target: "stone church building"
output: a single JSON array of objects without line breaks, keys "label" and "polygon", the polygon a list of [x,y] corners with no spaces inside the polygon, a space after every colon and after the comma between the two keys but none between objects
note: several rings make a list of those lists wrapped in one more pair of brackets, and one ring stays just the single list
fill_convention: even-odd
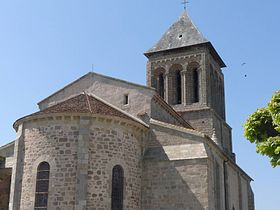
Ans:
[{"label": "stone church building", "polygon": [[147,87],[96,73],[89,73],[64,87],[38,103],[39,111],[19,119],[12,125],[17,133],[15,141],[0,147],[0,209],[19,210],[156,210],[254,210],[254,197],[250,184],[252,180],[236,163],[232,148],[231,127],[226,123],[225,110],[224,77],[221,69],[226,65],[211,43],[201,35],[185,11],[155,45],[144,54],[148,58],[147,69]]}]

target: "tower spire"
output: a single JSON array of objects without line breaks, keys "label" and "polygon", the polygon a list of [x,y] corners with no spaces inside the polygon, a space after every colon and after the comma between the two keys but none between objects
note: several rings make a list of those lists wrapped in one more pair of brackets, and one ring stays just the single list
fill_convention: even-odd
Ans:
[{"label": "tower spire", "polygon": [[183,0],[182,4],[184,5],[184,9],[186,12],[187,8],[187,4],[190,2],[186,0]]},{"label": "tower spire", "polygon": [[146,52],[146,56],[148,54],[166,50],[176,49],[177,48],[188,47],[194,45],[201,44],[205,43],[204,44],[209,42],[200,32],[196,26],[193,23],[186,11],[184,11],[177,21],[170,27],[156,44]]}]

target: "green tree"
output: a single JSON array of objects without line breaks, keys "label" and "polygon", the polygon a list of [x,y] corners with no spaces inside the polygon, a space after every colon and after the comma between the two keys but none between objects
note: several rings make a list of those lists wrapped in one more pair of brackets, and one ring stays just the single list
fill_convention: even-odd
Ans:
[{"label": "green tree", "polygon": [[256,143],[257,152],[270,158],[271,166],[275,167],[280,165],[280,91],[277,91],[272,97],[266,108],[262,108],[258,109],[252,114],[248,118],[244,126],[245,129],[244,134],[247,139],[252,143]]}]

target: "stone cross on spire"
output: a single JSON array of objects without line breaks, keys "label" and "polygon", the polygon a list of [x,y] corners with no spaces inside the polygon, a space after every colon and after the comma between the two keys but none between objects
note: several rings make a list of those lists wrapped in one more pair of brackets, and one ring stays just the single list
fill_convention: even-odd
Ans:
[{"label": "stone cross on spire", "polygon": [[184,5],[184,9],[186,12],[187,6],[188,3],[190,3],[186,0],[183,0],[182,4]]}]

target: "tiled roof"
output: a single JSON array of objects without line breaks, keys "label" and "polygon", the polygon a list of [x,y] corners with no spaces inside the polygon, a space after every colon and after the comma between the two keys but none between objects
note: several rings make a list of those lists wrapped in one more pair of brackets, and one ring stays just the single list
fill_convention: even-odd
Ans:
[{"label": "tiled roof", "polygon": [[14,123],[14,127],[17,127],[18,122],[26,118],[48,114],[65,113],[73,114],[74,113],[85,113],[98,114],[118,117],[130,120],[132,120],[145,126],[146,127],[148,127],[148,125],[139,119],[136,118],[114,106],[109,104],[101,99],[95,96],[89,95],[85,93],[84,93],[72,97],[55,105],[54,105],[43,110],[24,117],[18,120]]},{"label": "tiled roof", "polygon": [[129,117],[123,113],[106,104],[94,97],[90,95],[84,94],[80,94],[78,95],[54,105],[43,110],[35,113],[29,116],[41,115],[40,114],[62,113],[87,113],[100,114],[114,116],[120,117],[124,118],[129,119]]}]

